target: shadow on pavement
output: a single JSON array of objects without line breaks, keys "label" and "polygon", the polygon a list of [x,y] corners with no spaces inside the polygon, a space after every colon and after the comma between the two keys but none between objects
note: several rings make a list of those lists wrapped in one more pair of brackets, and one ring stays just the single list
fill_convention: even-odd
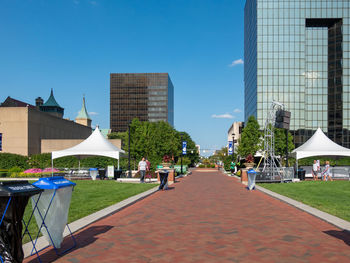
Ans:
[{"label": "shadow on pavement", "polygon": [[[98,239],[97,236],[101,234],[109,231],[109,230],[114,227],[105,225],[103,226],[95,226],[89,227],[82,231],[74,235],[77,244],[76,247],[68,251],[66,254],[68,254],[73,251],[84,247],[89,245],[93,243]],[[54,249],[50,246],[43,252],[39,252],[40,258],[42,262],[52,262],[58,259],[61,256],[57,256]],[[71,236],[65,238],[59,251],[63,251],[67,248],[71,247],[73,243]],[[25,262],[30,263],[35,263],[39,262],[36,255],[31,257],[29,261],[24,260]]]},{"label": "shadow on pavement", "polygon": [[331,236],[332,236],[341,240],[346,244],[349,246],[350,246],[350,232],[349,232],[345,230],[340,231],[332,230],[328,230],[330,231],[325,231],[323,232]]},{"label": "shadow on pavement", "polygon": [[165,190],[164,191],[174,190],[176,188],[174,187],[167,186],[169,187]]}]

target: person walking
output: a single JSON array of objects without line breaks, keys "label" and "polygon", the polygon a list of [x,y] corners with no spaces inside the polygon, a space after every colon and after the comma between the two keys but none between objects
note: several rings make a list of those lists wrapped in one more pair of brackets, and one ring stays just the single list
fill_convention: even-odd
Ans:
[{"label": "person walking", "polygon": [[236,165],[234,161],[231,161],[230,167],[231,173],[231,175],[233,175],[235,171],[235,167]]},{"label": "person walking", "polygon": [[330,174],[330,168],[329,161],[326,161],[325,168],[323,172],[323,181],[326,181],[326,176],[328,181],[328,178],[330,181],[333,181],[332,176]]},{"label": "person walking", "polygon": [[148,159],[147,157],[146,159],[147,167],[146,171],[145,180],[148,178],[151,183],[151,177],[152,179],[151,172],[151,164],[149,160]]},{"label": "person walking", "polygon": [[317,181],[318,178],[319,166],[316,160],[315,159],[312,167],[312,171],[313,179],[315,181]]},{"label": "person walking", "polygon": [[139,162],[138,167],[138,171],[140,174],[140,183],[144,183],[144,180],[147,168],[147,162],[146,162],[144,157],[141,158],[143,159]]}]

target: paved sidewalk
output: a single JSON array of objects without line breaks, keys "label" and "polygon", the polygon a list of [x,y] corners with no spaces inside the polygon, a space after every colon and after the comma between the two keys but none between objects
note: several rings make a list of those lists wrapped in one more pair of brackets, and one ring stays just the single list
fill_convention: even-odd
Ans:
[{"label": "paved sidewalk", "polygon": [[[192,175],[181,179],[167,191],[158,192],[115,214],[92,224],[76,234],[78,245],[76,249],[59,258],[50,249],[41,253],[43,262],[67,262],[71,263],[88,262],[247,262],[350,262],[350,234],[302,211],[258,191],[248,191],[233,178],[228,177],[217,171],[202,172],[194,171]],[[23,262],[37,262],[35,257],[28,258]]]}]

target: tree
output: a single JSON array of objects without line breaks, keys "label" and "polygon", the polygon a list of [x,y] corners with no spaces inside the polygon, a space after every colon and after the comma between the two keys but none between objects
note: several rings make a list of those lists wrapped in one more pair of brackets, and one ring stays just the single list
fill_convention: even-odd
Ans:
[{"label": "tree", "polygon": [[[284,156],[286,151],[286,138],[285,131],[284,129],[276,128],[274,129],[275,141],[275,154],[280,156]],[[288,152],[291,152],[295,147],[293,141],[293,137],[289,131],[288,134]]]},{"label": "tree", "polygon": [[260,127],[257,121],[254,116],[249,116],[247,124],[244,128],[242,132],[238,147],[237,152],[241,157],[245,157],[249,155],[250,154],[254,156],[257,151],[260,150],[261,146],[261,140],[262,132],[258,129],[260,129]]},{"label": "tree", "polygon": [[178,139],[180,143],[179,146],[180,146],[178,154],[178,157],[179,159],[182,153],[182,149],[181,134],[182,133],[182,139],[187,142],[187,154],[184,156],[190,160],[190,164],[192,167],[195,163],[199,162],[199,155],[195,142],[193,141],[188,133],[184,132],[177,132]]},{"label": "tree", "polygon": [[230,155],[228,155],[228,151],[227,147],[224,147],[219,150],[213,155],[209,157],[209,160],[214,163],[216,163],[219,161],[221,161],[223,163],[225,171],[226,170],[230,170],[230,165],[232,161],[232,160],[236,160],[237,156],[236,157],[236,153],[234,153],[234,156]]},{"label": "tree", "polygon": [[[180,132],[176,131],[171,125],[166,122],[161,121],[159,122],[141,122],[135,118],[130,125],[130,151],[132,162],[137,163],[142,157],[146,157],[151,163],[151,168],[155,169],[156,165],[162,162],[163,156],[168,155],[174,160],[175,164],[181,155],[182,151],[181,136]],[[190,161],[191,165],[198,161],[199,157],[195,147],[195,143],[187,133],[183,132],[183,140],[187,141],[187,148],[190,150],[186,156]],[[114,134],[113,137],[122,138],[122,147],[125,151],[129,151],[128,142],[129,133],[128,132]],[[122,167],[128,163],[123,160],[121,163]]]}]

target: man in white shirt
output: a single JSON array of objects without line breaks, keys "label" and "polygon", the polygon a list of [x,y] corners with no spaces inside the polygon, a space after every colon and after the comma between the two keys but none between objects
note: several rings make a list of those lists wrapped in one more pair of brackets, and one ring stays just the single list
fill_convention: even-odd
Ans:
[{"label": "man in white shirt", "polygon": [[138,167],[138,171],[140,174],[140,182],[143,183],[144,183],[144,180],[147,168],[147,161],[146,163],[144,156],[140,162],[139,161]]}]

